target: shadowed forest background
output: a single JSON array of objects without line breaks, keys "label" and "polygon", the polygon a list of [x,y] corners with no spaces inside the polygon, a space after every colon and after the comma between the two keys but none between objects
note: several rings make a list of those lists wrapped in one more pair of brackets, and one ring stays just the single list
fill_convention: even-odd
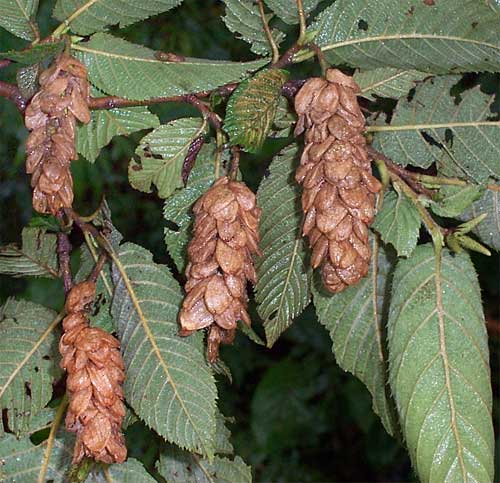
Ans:
[{"label": "shadowed forest background", "polygon": [[[271,350],[258,346],[239,332],[233,347],[222,348],[222,357],[231,369],[233,383],[219,375],[219,403],[223,414],[233,414],[237,423],[230,425],[235,452],[253,467],[255,482],[415,481],[405,450],[397,441],[388,436],[371,408],[371,398],[362,383],[336,366],[328,333],[317,321],[313,310],[307,309]],[[104,192],[112,212],[114,224],[127,240],[140,244],[153,252],[156,262],[169,263],[163,237],[165,222],[162,214],[163,204],[155,194],[144,194],[131,188],[127,179],[127,164],[144,132],[126,138],[118,137],[104,150],[93,165],[82,158],[72,164],[75,187],[75,208],[79,213],[88,214],[97,208]],[[234,39],[221,20],[223,3],[212,0],[186,0],[181,8],[115,32],[119,36],[125,33],[130,41],[158,50],[189,56],[233,60],[250,60],[254,57],[245,43]],[[24,141],[28,134],[14,105],[0,97],[0,244],[19,241],[22,227],[33,220],[29,179],[24,170]],[[491,258],[472,254],[479,273],[489,330],[492,370],[498,373],[500,345],[499,299],[500,295],[499,254],[494,252]],[[20,280],[0,276],[0,304],[12,294],[59,310],[63,304],[61,281],[40,279]],[[253,190],[274,154],[289,141],[285,140],[268,141],[258,156],[244,155],[241,166],[244,179]],[[138,421],[126,430],[128,453],[150,467],[158,450],[157,442],[151,441],[142,424]],[[169,103],[150,107],[163,123],[181,115],[198,115],[194,108]],[[499,75],[464,77],[464,86],[480,83],[486,92],[500,92]],[[38,18],[43,38],[56,24],[49,17],[54,1],[42,1]],[[497,475],[500,475],[498,430],[500,419],[498,381],[493,381],[495,425],[497,429]],[[0,50],[19,49],[19,40],[0,28]],[[295,76],[304,78],[319,74],[310,62],[293,67]],[[15,81],[15,66],[2,70],[2,80]],[[394,107],[394,101],[380,99],[379,103],[387,113]],[[262,329],[257,313],[250,307],[255,328],[260,334]],[[76,248],[83,240],[72,239]],[[76,252],[73,263],[79,263]],[[291,28],[283,23],[283,30]]]}]

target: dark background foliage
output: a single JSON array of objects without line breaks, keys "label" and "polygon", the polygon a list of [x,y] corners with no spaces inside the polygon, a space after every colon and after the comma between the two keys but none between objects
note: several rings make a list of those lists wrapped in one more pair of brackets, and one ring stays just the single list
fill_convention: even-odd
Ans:
[{"label": "dark background foliage", "polygon": [[[231,426],[236,453],[254,468],[255,481],[291,482],[376,481],[414,481],[408,457],[401,444],[388,436],[371,408],[371,399],[367,390],[359,381],[336,366],[328,333],[317,321],[313,310],[309,307],[271,350],[260,347],[239,333],[233,347],[225,347],[221,355],[231,369],[233,381],[219,377],[219,401],[223,413],[233,415],[236,421]],[[96,209],[104,193],[111,209],[114,223],[127,239],[142,245],[152,251],[157,262],[170,263],[163,240],[162,202],[153,194],[144,194],[132,189],[127,181],[127,165],[141,133],[129,138],[115,138],[112,144],[103,150],[94,165],[81,158],[73,163],[72,170],[75,182],[75,205],[78,212],[87,214]],[[186,0],[181,8],[114,33],[155,49],[189,56],[248,61],[253,56],[244,42],[235,40],[220,19],[223,9],[222,2]],[[20,115],[8,101],[0,97],[0,245],[19,240],[22,227],[32,220],[29,178],[24,172],[24,140],[27,134]],[[493,369],[498,374],[500,347],[499,298],[500,286],[498,278],[499,256],[495,253],[489,260],[482,256],[473,257],[480,276],[486,314],[489,322],[490,346]],[[64,301],[60,282],[40,279],[18,280],[0,276],[0,302],[13,295],[59,309]],[[131,456],[141,459],[150,469],[158,448],[148,429],[140,423],[135,423],[126,432]],[[258,155],[244,157],[241,166],[244,179],[255,189],[274,153],[283,145],[270,140]],[[151,107],[163,122],[184,113],[197,114],[184,105],[167,104]],[[54,26],[49,17],[53,1],[42,1],[39,19],[42,34],[47,34]],[[498,78],[469,76],[464,84],[482,82],[486,91],[499,90]],[[0,51],[19,46],[19,41],[0,28]],[[301,77],[317,74],[310,63],[294,68],[294,75]],[[500,419],[498,381],[493,381],[495,398],[494,415],[497,430]],[[11,67],[1,71],[2,80],[13,80],[15,70]],[[252,315],[258,333],[261,327],[254,309]],[[377,107],[390,110],[393,104],[381,102]],[[72,240],[77,247],[81,240]]]}]

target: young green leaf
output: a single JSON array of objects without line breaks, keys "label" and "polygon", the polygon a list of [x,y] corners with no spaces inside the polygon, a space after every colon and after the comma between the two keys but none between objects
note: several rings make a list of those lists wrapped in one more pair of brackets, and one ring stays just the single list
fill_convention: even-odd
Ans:
[{"label": "young green leaf", "polygon": [[466,254],[453,255],[445,249],[440,260],[436,256],[432,244],[418,246],[410,259],[400,261],[394,275],[388,327],[390,383],[396,402],[402,429],[412,461],[420,480],[429,482],[458,481],[493,481],[493,453],[494,441],[491,414],[492,398],[488,350],[488,341],[482,308],[480,291],[474,267]]},{"label": "young green leaf", "polygon": [[288,72],[277,69],[268,69],[260,72],[250,79],[242,82],[234,92],[228,102],[224,127],[228,134],[233,145],[240,144],[247,152],[257,152],[262,146],[267,136],[276,114],[282,88],[288,77]]},{"label": "young green leaf", "polygon": [[376,231],[379,232],[384,242],[393,245],[399,256],[409,256],[416,246],[418,238],[421,223],[421,219],[417,209],[409,199],[402,193],[396,193],[390,190],[384,197],[382,208],[377,214],[373,226]]},{"label": "young green leaf", "polygon": [[181,289],[166,267],[154,263],[150,252],[134,244],[123,244],[114,260],[113,276],[116,287],[111,310],[118,327],[127,375],[125,386],[126,399],[138,416],[163,437],[179,446],[211,457],[214,452],[216,387],[195,334],[187,338],[178,336],[177,314],[182,298]]},{"label": "young green leaf", "polygon": [[377,96],[398,99],[408,94],[409,90],[415,86],[417,82],[422,80],[428,76],[428,74],[414,70],[405,70],[393,68],[381,68],[370,70],[363,70],[354,74],[354,79],[360,88],[364,97],[369,97],[376,99]]},{"label": "young green leaf", "polygon": [[325,292],[318,277],[313,287],[313,298],[319,320],[329,331],[333,343],[332,350],[340,367],[352,373],[364,383],[372,395],[373,410],[380,418],[387,432],[394,436],[398,431],[392,402],[387,389],[387,365],[385,341],[385,331],[393,264],[393,259],[381,245],[376,237],[372,236],[372,259],[369,274],[357,284],[334,296]]},{"label": "young green leaf", "polygon": [[455,167],[461,177],[466,177],[480,183],[490,176],[500,178],[500,163],[498,162],[500,150],[500,121],[490,121],[491,112],[490,107],[496,96],[482,93],[479,86],[462,93],[458,100],[451,96],[450,89],[461,80],[459,76],[444,76],[429,80],[417,87],[415,94],[410,100],[404,98],[400,99],[390,125],[373,126],[371,130],[375,131],[375,143],[385,155],[402,165],[411,165],[427,168],[433,163],[437,163],[439,169],[449,165]]},{"label": "young green leaf", "polygon": [[[355,2],[348,0],[339,0],[323,11],[309,30],[316,33],[315,42],[323,51],[328,61],[335,65],[344,64],[365,69],[373,69],[381,67],[392,67],[407,70],[412,69],[439,74],[476,71],[498,71],[500,67],[500,16],[493,13],[488,6],[475,0],[441,0],[430,3],[419,0],[387,0],[375,3],[370,0],[362,0]],[[295,58],[299,60],[310,57],[312,53],[305,51]]]},{"label": "young green leaf", "polygon": [[0,0],[0,27],[4,28],[13,34],[25,40],[34,41],[38,35],[38,30],[33,19],[38,8],[38,0],[18,0],[14,1],[10,0]]},{"label": "young green leaf", "polygon": [[[260,55],[270,55],[271,49],[263,28],[262,20],[259,11],[258,6],[251,0],[224,0],[226,11],[223,20],[228,29],[232,32],[238,34],[240,38],[251,45],[251,51]],[[272,29],[273,38],[278,46],[284,38],[284,34],[276,29]],[[268,15],[267,20],[269,21],[272,15]]]},{"label": "young green leaf", "polygon": [[119,24],[120,28],[124,27],[139,21],[169,10],[181,4],[183,0],[143,0],[139,3],[133,0],[58,0],[53,13],[56,18],[66,24],[72,32],[82,35],[88,35],[100,31],[106,30],[108,26]]},{"label": "young green leaf", "polygon": [[14,433],[18,435],[29,431],[31,427],[31,419],[37,415],[52,398],[52,384],[60,373],[58,362],[57,342],[58,338],[57,328],[62,318],[53,311],[27,301],[16,301],[10,298],[0,310],[0,407],[7,412],[9,427]]},{"label": "young green leaf", "polygon": [[86,64],[90,81],[103,92],[132,99],[143,100],[153,97],[172,96],[214,89],[225,84],[241,80],[248,77],[249,73],[265,65],[267,60],[259,60],[246,63],[187,58],[184,62],[167,62],[156,59],[154,51],[147,48],[104,33],[99,33],[92,36],[89,42],[84,42],[73,45],[73,54]]},{"label": "young green leaf", "polygon": [[132,186],[140,191],[151,192],[152,183],[158,188],[158,197],[167,198],[178,188],[183,186],[182,175],[183,162],[192,141],[206,132],[206,122],[200,118],[181,118],[162,125],[144,137],[136,150],[136,154],[140,159],[140,164],[133,159],[129,163],[129,179]]},{"label": "young green leaf", "polygon": [[22,246],[20,247],[15,244],[10,244],[0,248],[0,274],[14,276],[14,277],[37,276],[52,278],[58,278],[58,266],[56,249],[57,239],[55,234],[46,233],[43,229],[27,227],[22,230]]},{"label": "young green leaf", "polygon": [[463,213],[475,201],[481,197],[484,188],[478,185],[468,185],[466,186],[444,186],[440,188],[439,193],[441,199],[436,203],[431,203],[431,208],[433,212],[440,216],[449,217],[456,217]]},{"label": "young green leaf", "polygon": [[488,215],[473,231],[483,243],[500,252],[500,191],[496,191],[487,189],[481,198],[477,201],[462,215],[458,217],[460,220],[465,221],[475,218],[483,213]]},{"label": "young green leaf", "polygon": [[[286,23],[291,25],[299,23],[299,18],[296,5],[294,1],[286,0],[265,0],[266,5],[282,20]],[[303,5],[306,16],[315,9],[320,2],[320,0],[303,0]]]},{"label": "young green leaf", "polygon": [[109,143],[114,136],[123,135],[127,135],[140,130],[154,128],[158,127],[160,123],[158,117],[150,112],[147,107],[132,107],[128,108],[122,108],[92,111],[90,123],[86,124],[82,124],[78,127],[77,140],[77,151],[90,162],[94,162],[98,156],[101,149]]},{"label": "young green leaf", "polygon": [[168,483],[252,483],[251,470],[238,455],[233,460],[223,457],[215,456],[212,462],[195,454],[182,451],[177,448],[170,446],[161,453],[157,468],[161,476],[165,478]]},{"label": "young green leaf", "polygon": [[191,230],[194,217],[191,211],[191,207],[196,201],[211,185],[215,180],[215,171],[213,146],[204,146],[197,157],[196,163],[189,177],[189,180],[185,188],[177,191],[165,201],[164,209],[163,213],[166,220],[174,224],[169,224],[165,229],[165,241],[168,251],[180,273],[184,273],[187,259],[187,246],[191,236]]},{"label": "young green leaf", "polygon": [[261,240],[260,245],[263,255],[255,260],[258,279],[256,287],[256,297],[258,314],[263,318],[268,346],[272,345],[309,303],[310,295],[311,272],[304,240],[301,233],[302,210],[300,200],[300,190],[293,177],[298,163],[299,151],[296,144],[292,144],[281,152],[271,163],[269,176],[263,180],[257,194],[258,204],[262,209],[260,225]]},{"label": "young green leaf", "polygon": [[[34,64],[55,56],[63,50],[65,45],[64,41],[59,41],[57,42],[46,43],[40,44],[36,44],[25,49],[17,51],[18,50],[12,50],[5,52],[0,52],[0,58],[3,58],[11,60],[21,64]],[[1,16],[0,21],[1,23]]]}]

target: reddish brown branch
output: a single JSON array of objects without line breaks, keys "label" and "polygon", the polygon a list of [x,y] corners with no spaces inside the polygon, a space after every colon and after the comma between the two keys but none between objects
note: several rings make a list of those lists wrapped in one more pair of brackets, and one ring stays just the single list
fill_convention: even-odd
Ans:
[{"label": "reddish brown branch", "polygon": [[0,69],[3,68],[4,68],[11,64],[11,61],[7,59],[4,59],[0,60]]},{"label": "reddish brown branch", "polygon": [[60,276],[62,277],[64,288],[66,294],[70,291],[73,286],[73,282],[70,265],[70,253],[72,247],[67,234],[63,232],[59,232],[57,235],[57,250],[59,269]]},{"label": "reddish brown branch", "polygon": [[24,112],[26,108],[27,104],[26,100],[23,98],[18,88],[15,84],[11,84],[6,82],[0,81],[0,97],[4,97],[8,99],[14,103],[20,112]]}]

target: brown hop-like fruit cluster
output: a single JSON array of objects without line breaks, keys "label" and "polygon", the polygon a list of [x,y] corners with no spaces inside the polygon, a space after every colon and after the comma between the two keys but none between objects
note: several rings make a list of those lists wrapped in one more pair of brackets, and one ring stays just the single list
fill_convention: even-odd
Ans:
[{"label": "brown hop-like fruit cluster", "polygon": [[368,226],[373,222],[375,206],[375,195],[381,188],[379,181],[373,177],[363,135],[365,120],[357,101],[359,88],[352,78],[335,69],[329,69],[325,78],[312,78],[305,83],[295,98],[295,109],[299,116],[295,134],[301,134],[305,129],[305,146],[295,180],[303,186],[302,207],[305,214],[303,234],[308,236],[312,252],[311,262],[314,269],[322,264],[322,277],[326,289],[334,294],[356,283],[368,273],[371,253],[368,236]]},{"label": "brown hop-like fruit cluster", "polygon": [[248,300],[246,290],[247,280],[256,283],[256,275],[252,258],[252,254],[260,254],[258,246],[259,238],[258,227],[261,209],[256,206],[256,197],[243,182],[232,181],[227,177],[222,177],[194,204],[193,211],[195,215],[194,235],[188,247],[189,262],[186,269],[187,282],[185,288],[187,293],[180,314],[181,335],[188,335],[197,330],[209,327],[207,350],[209,361],[214,362],[217,358],[220,343],[228,344],[233,342],[238,319],[250,326],[251,321],[247,311]]},{"label": "brown hop-like fruit cluster", "polygon": [[62,356],[61,367],[67,371],[67,391],[69,399],[69,405],[66,417],[66,428],[77,435],[72,462],[77,463],[87,456],[106,463],[122,463],[126,458],[127,452],[121,426],[125,414],[122,385],[125,378],[124,365],[119,349],[120,343],[116,338],[99,328],[89,327],[87,315],[88,306],[93,300],[95,293],[95,283],[86,281],[78,284],[68,293],[65,306],[67,314],[63,321],[64,333],[60,340],[59,349]]},{"label": "brown hop-like fruit cluster", "polygon": [[75,144],[76,119],[86,123],[90,122],[90,113],[88,108],[89,86],[85,65],[63,52],[51,66],[40,75],[39,81],[41,88],[31,101],[25,112],[25,126],[31,131],[26,142],[26,172],[32,174],[33,206],[37,212],[55,214],[62,208],[71,207],[73,199],[73,183],[70,170],[71,161],[77,159]]}]

